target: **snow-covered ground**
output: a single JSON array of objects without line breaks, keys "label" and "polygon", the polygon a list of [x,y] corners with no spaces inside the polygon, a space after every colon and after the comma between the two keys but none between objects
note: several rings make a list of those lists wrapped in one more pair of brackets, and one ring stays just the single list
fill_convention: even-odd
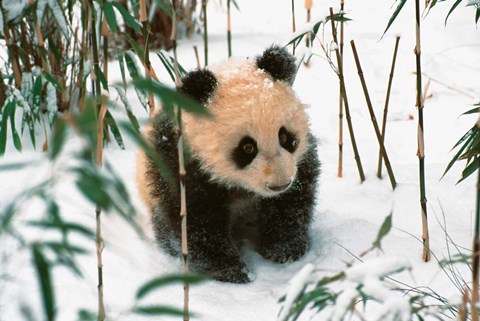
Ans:
[{"label": "snow-covered ground", "polygon": [[[448,256],[446,229],[450,238],[459,246],[467,249],[471,248],[475,197],[475,181],[473,177],[456,186],[463,164],[456,164],[444,178],[440,179],[453,154],[450,150],[463,133],[474,124],[476,116],[458,116],[476,104],[480,95],[480,32],[474,24],[474,8],[460,5],[450,17],[446,28],[443,22],[452,4],[439,2],[422,22],[422,53],[423,73],[432,79],[425,104],[425,126],[426,180],[432,256],[431,263],[421,261],[421,223],[418,178],[417,137],[417,112],[415,108],[414,1],[409,1],[386,35],[380,38],[394,9],[393,1],[347,1],[346,10],[352,20],[346,25],[345,48],[345,71],[346,85],[357,142],[367,181],[360,183],[346,127],[344,131],[344,178],[337,178],[338,136],[338,79],[324,58],[315,57],[299,71],[294,87],[301,99],[311,106],[309,110],[313,132],[319,140],[319,156],[322,162],[322,168],[315,219],[311,232],[313,247],[300,261],[281,265],[269,262],[253,251],[245,249],[244,259],[255,273],[255,281],[244,286],[210,281],[191,288],[190,305],[195,320],[275,320],[280,310],[279,298],[287,292],[289,280],[306,265],[310,264],[327,273],[345,269],[345,261],[353,261],[352,253],[357,255],[370,247],[384,218],[393,212],[393,229],[383,242],[384,253],[374,251],[369,257],[399,257],[407,260],[412,267],[412,273],[401,276],[403,281],[413,286],[428,286],[445,297],[458,300],[461,294],[435,261]],[[104,252],[105,298],[109,320],[142,320],[147,318],[130,314],[129,310],[134,303],[136,290],[143,282],[158,276],[182,271],[182,262],[160,251],[151,240],[143,240],[120,219],[112,215],[104,217],[103,225],[106,244]],[[239,1],[240,11],[232,10],[233,53],[237,56],[255,56],[272,43],[286,44],[291,38],[290,1]],[[40,316],[37,283],[28,252],[17,252],[7,239],[0,246],[0,274],[7,273],[11,279],[0,279],[0,320],[20,320],[19,308],[21,304],[33,305]],[[93,242],[82,241],[91,248],[91,253],[79,259],[85,278],[80,280],[61,268],[53,270],[58,308],[58,320],[76,320],[77,310],[83,308],[96,312],[96,258]],[[349,41],[355,40],[377,119],[381,119],[396,34],[401,36],[390,104],[386,140],[386,148],[399,186],[393,192],[387,178],[377,180],[378,145],[355,67]],[[0,176],[0,209],[69,160],[67,156],[52,168],[41,154],[25,144],[24,153],[19,153],[10,145],[0,164],[29,161],[37,165],[17,171],[3,171]],[[127,139],[125,151],[112,144],[106,149],[105,156],[121,175],[138,210],[139,222],[150,236],[147,213],[135,189],[135,145]],[[94,227],[94,207],[83,199],[76,190],[69,175],[64,175],[54,191],[60,201],[62,216]],[[226,13],[217,0],[209,3],[209,63],[227,58],[226,29]],[[181,307],[183,300],[182,285],[174,285],[157,292],[148,298],[148,302]],[[192,39],[179,41],[179,60],[187,68],[194,68],[196,63],[192,46],[197,45],[203,58],[201,35],[197,35]],[[35,201],[23,205],[18,221],[33,217],[41,210]],[[336,1],[314,1],[313,17],[324,15],[330,6],[339,7]],[[302,1],[296,0],[297,25],[300,29],[306,16]],[[147,115],[134,97],[131,102],[140,120],[145,124]],[[117,63],[112,62],[110,79],[120,79]],[[154,66],[163,79],[168,80],[160,63],[155,59]],[[460,268],[465,283],[470,281],[469,270]],[[324,35],[330,40],[330,27]]]}]

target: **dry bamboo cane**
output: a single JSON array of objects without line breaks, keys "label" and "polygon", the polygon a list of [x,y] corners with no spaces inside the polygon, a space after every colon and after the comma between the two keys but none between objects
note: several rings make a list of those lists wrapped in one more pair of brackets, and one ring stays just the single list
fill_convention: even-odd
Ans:
[{"label": "dry bamboo cane", "polygon": [[[382,144],[384,143],[386,130],[386,125],[390,96],[392,83],[393,79],[396,60],[397,55],[400,36],[397,36],[396,39],[394,51],[391,68],[389,78],[387,89],[386,97],[383,114],[381,134]],[[382,178],[382,154],[380,149],[379,156],[377,174],[377,178]]]},{"label": "dry bamboo cane", "polygon": [[[292,33],[295,33],[296,31],[295,13],[295,9],[294,0],[291,1],[292,20]],[[294,56],[295,54],[296,46],[294,42],[293,44],[293,48],[292,52]]]},{"label": "dry bamboo cane", "polygon": [[[188,277],[189,273],[188,258],[187,226],[187,216],[186,195],[185,180],[186,172],[185,168],[184,149],[182,130],[181,109],[177,104],[175,109],[177,117],[178,143],[177,147],[178,151],[179,167],[180,193],[181,200],[180,207],[180,215],[182,219],[181,224],[181,243],[184,266],[184,274],[185,278],[184,285],[184,305],[183,310],[184,314],[183,317],[184,321],[188,321],[190,319],[189,314],[189,286]],[[172,33],[171,38],[173,45],[175,76],[176,87],[178,88],[182,86],[182,82],[180,77],[177,54],[176,33],[176,14],[174,10],[172,17]],[[176,0],[173,0],[172,3],[175,8]]]},{"label": "dry bamboo cane", "polygon": [[[101,321],[105,320],[106,316],[104,301],[103,267],[103,263],[102,254],[104,245],[103,240],[101,226],[101,208],[98,204],[95,209],[96,217],[96,241],[97,263],[97,273],[98,283],[97,287],[98,293],[98,313],[97,320]],[[94,8],[93,4],[93,0],[88,0],[88,13],[89,21],[88,28],[90,32],[90,38],[93,54],[93,65],[94,69],[92,75],[92,81],[94,81],[93,92],[98,104],[98,100],[101,94],[101,88],[99,76],[100,71],[97,38],[95,26],[95,16],[93,13]],[[96,162],[99,167],[102,166],[103,134],[103,121],[106,111],[106,106],[100,106],[100,107],[97,119],[97,131],[98,129]]]},{"label": "dry bamboo cane", "polygon": [[[365,181],[365,177],[360,157],[356,143],[349,107],[346,91],[343,73],[343,64],[338,46],[335,50],[338,68],[338,75],[340,83],[340,88],[341,94],[343,98],[347,123],[355,159],[361,182]],[[330,17],[332,28],[332,34],[335,44],[337,44],[337,35],[335,27],[334,20],[333,8],[330,6]]]},{"label": "dry bamboo cane", "polygon": [[207,8],[206,4],[207,0],[202,0],[202,9],[204,21],[204,66],[205,68],[208,64],[208,33]]},{"label": "dry bamboo cane", "polygon": [[419,170],[420,192],[420,199],[422,223],[422,234],[423,248],[422,259],[426,262],[430,261],[429,242],[428,222],[427,209],[427,203],[425,183],[425,164],[424,141],[423,110],[422,84],[421,61],[421,49],[420,16],[420,5],[419,0],[415,0],[416,10],[416,44],[415,48],[416,62],[416,106],[418,110],[418,148],[417,155],[419,159]]},{"label": "dry bamboo cane", "polygon": [[[472,285],[471,307],[472,321],[479,321],[479,312],[477,306],[479,299],[479,279],[480,241],[479,237],[480,231],[480,170],[478,170],[477,189],[476,209],[475,224],[475,229],[473,242],[472,275],[472,279],[473,287]],[[475,160],[480,163],[480,159]],[[477,126],[480,126],[478,122],[477,121]]]},{"label": "dry bamboo cane", "polygon": [[392,168],[385,148],[380,130],[378,126],[366,84],[360,62],[359,57],[355,45],[354,40],[351,40],[351,45],[354,56],[355,62],[357,67],[358,73],[362,86],[366,100],[372,122],[378,142],[380,146],[381,153],[385,163],[392,187],[392,189],[396,189],[396,182]]},{"label": "dry bamboo cane", "polygon": [[231,0],[227,0],[227,33],[228,51],[228,57],[230,58],[232,55],[231,35],[231,12],[230,8]]},{"label": "dry bamboo cane", "polygon": [[[143,60],[144,62],[145,75],[147,80],[151,80],[152,76],[152,68],[149,56],[149,40],[148,42],[149,34],[149,25],[146,4],[145,0],[139,0],[140,8],[140,15],[139,19],[142,24],[143,30],[144,54],[145,55]],[[148,94],[149,116],[152,117],[155,112],[155,102],[153,94],[149,90]],[[177,9],[173,8],[174,12]]]},{"label": "dry bamboo cane", "polygon": [[201,65],[199,56],[198,49],[196,45],[193,46],[195,57],[196,57],[197,67],[199,70],[201,67]]},{"label": "dry bamboo cane", "polygon": [[16,46],[12,42],[10,38],[10,31],[7,23],[5,18],[4,27],[4,33],[5,43],[7,47],[9,57],[11,57],[12,61],[14,78],[15,80],[15,87],[20,88],[22,80],[22,75],[21,70],[19,64],[17,51]]},{"label": "dry bamboo cane", "polygon": [[[339,149],[338,162],[338,166],[337,177],[343,177],[343,112],[344,106],[342,94],[340,88],[339,95],[339,134],[338,143]],[[343,50],[344,42],[343,44],[344,38],[344,24],[342,19],[340,23],[340,60],[343,67]],[[340,8],[343,19],[344,5],[344,0],[340,0]]]},{"label": "dry bamboo cane", "polygon": [[[307,11],[307,15],[306,19],[307,25],[311,20],[311,16],[312,0],[305,0],[305,8]],[[311,34],[307,33],[306,38],[306,46],[309,47],[310,47],[310,35]]]}]

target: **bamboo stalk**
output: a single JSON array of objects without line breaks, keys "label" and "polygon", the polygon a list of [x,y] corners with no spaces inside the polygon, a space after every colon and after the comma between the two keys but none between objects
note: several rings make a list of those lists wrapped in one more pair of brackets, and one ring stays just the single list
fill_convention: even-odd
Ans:
[{"label": "bamboo stalk", "polygon": [[[294,0],[291,0],[291,4],[292,20],[292,33],[295,33],[296,31],[295,13],[295,7]],[[296,46],[294,42],[293,45],[293,50],[292,52],[294,56],[295,54]]]},{"label": "bamboo stalk", "polygon": [[[206,67],[208,64],[208,30],[207,11],[206,4],[207,0],[202,0],[202,9],[204,21],[204,66]],[[173,30],[172,33],[173,35]]]},{"label": "bamboo stalk", "polygon": [[[305,8],[307,12],[306,20],[307,24],[311,21],[311,16],[312,0],[305,0]],[[306,46],[309,47],[310,47],[310,35],[311,34],[307,33],[306,38]]]},{"label": "bamboo stalk", "polygon": [[[140,59],[144,62],[145,75],[147,80],[151,80],[152,76],[152,68],[150,59],[149,54],[149,40],[148,42],[150,30],[147,11],[145,0],[139,0],[140,4],[140,17],[139,19],[142,24],[143,28],[144,55],[144,59]],[[155,102],[154,98],[153,93],[149,91],[148,94],[149,116],[152,117],[155,113]],[[174,12],[177,9],[173,8]]]},{"label": "bamboo stalk", "polygon": [[197,64],[197,68],[200,69],[201,67],[200,59],[199,56],[198,49],[196,45],[193,46],[193,47],[196,59]]},{"label": "bamboo stalk", "polygon": [[358,73],[362,86],[366,100],[372,122],[378,142],[380,146],[381,154],[384,160],[390,180],[392,186],[392,190],[396,188],[396,182],[392,168],[388,157],[387,152],[384,146],[383,139],[379,128],[376,119],[373,108],[364,77],[359,58],[355,45],[354,40],[351,40],[351,45],[354,56],[355,62],[357,67]]},{"label": "bamboo stalk", "polygon": [[[341,94],[343,98],[347,123],[355,159],[361,182],[365,181],[365,177],[360,157],[356,143],[349,107],[346,91],[343,73],[343,64],[338,46],[335,50],[338,68],[338,75],[340,83],[340,88]],[[337,39],[337,35],[335,27],[334,20],[333,8],[329,7],[332,32],[332,36],[336,45],[338,43]]]},{"label": "bamboo stalk", "polygon": [[428,220],[427,211],[427,203],[425,183],[425,162],[424,139],[423,108],[421,65],[421,44],[420,21],[420,0],[415,0],[416,10],[416,45],[414,50],[416,57],[416,106],[418,110],[418,150],[417,155],[419,159],[419,170],[420,192],[420,199],[422,223],[422,232],[423,248],[422,259],[426,262],[430,261],[429,242]]},{"label": "bamboo stalk", "polygon": [[[477,188],[476,211],[474,231],[473,247],[472,270],[472,284],[473,282],[472,290],[471,305],[472,321],[479,321],[479,312],[477,306],[479,299],[479,268],[480,240],[479,236],[480,232],[480,170],[478,170]],[[480,159],[475,160],[480,163]],[[479,124],[477,121],[477,127]]]},{"label": "bamboo stalk", "polygon": [[[98,283],[97,287],[98,299],[98,313],[97,320],[102,321],[106,319],[106,314],[104,300],[103,266],[102,254],[104,246],[101,225],[101,207],[97,204],[95,211],[96,215],[96,242],[97,264],[97,273]],[[93,57],[93,63],[94,69],[92,75],[94,86],[92,86],[93,96],[97,98],[97,105],[99,104],[99,100],[101,93],[101,88],[99,76],[100,72],[97,37],[96,33],[93,0],[89,0],[87,9],[89,20],[88,28],[90,33],[90,43],[92,47]],[[104,128],[103,126],[106,109],[106,105],[100,105],[99,107],[97,119],[97,141],[96,162],[97,166],[101,167],[103,162],[103,136]]]},{"label": "bamboo stalk", "polygon": [[4,19],[4,35],[5,43],[7,47],[9,56],[12,60],[12,64],[15,83],[16,88],[20,88],[22,80],[22,75],[21,70],[19,65],[18,56],[17,50],[15,44],[11,41],[10,36],[10,30],[6,21],[6,19]]},{"label": "bamboo stalk", "polygon": [[230,6],[231,0],[227,0],[227,33],[228,51],[228,57],[230,58],[232,55],[231,36],[231,13]]},{"label": "bamboo stalk", "polygon": [[[343,177],[343,111],[344,107],[343,98],[340,88],[339,97],[339,136],[338,141],[339,149],[338,162],[338,166],[337,177]],[[340,23],[340,60],[343,67],[343,50],[344,42],[343,44],[344,38],[344,24],[342,19]],[[340,8],[343,19],[344,5],[344,0],[340,0]]]},{"label": "bamboo stalk", "polygon": [[[384,143],[386,130],[386,126],[388,110],[392,83],[393,79],[396,60],[397,55],[400,36],[397,36],[396,38],[393,57],[391,67],[388,84],[383,114],[381,134],[382,144]],[[379,154],[377,176],[378,178],[382,178],[382,154],[380,149]]]},{"label": "bamboo stalk", "polygon": [[[188,250],[187,231],[187,217],[186,194],[185,179],[186,175],[184,153],[184,145],[182,131],[182,120],[181,115],[182,115],[180,107],[176,104],[175,109],[177,117],[178,144],[177,147],[178,151],[179,169],[180,191],[180,196],[181,200],[180,205],[180,215],[182,219],[181,224],[181,244],[184,267],[184,274],[185,278],[184,285],[184,303],[183,310],[184,314],[183,317],[184,321],[188,321],[190,319],[189,312],[189,287],[188,277],[189,273],[188,258],[189,254]],[[176,15],[174,10],[172,17],[172,33],[171,38],[173,45],[175,76],[176,87],[179,88],[183,85],[180,76],[178,64],[176,36]],[[174,8],[176,4],[176,0],[171,0]]]}]

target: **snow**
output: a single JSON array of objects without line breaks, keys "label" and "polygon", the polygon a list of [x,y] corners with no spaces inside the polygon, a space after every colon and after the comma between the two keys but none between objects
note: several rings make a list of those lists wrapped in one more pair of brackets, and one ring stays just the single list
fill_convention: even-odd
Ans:
[{"label": "snow", "polygon": [[[9,22],[19,22],[22,17],[24,13],[28,8],[29,4],[28,5],[28,0],[3,0],[2,5],[3,9],[5,10],[6,16],[6,20]],[[2,34],[3,32],[3,23],[2,25]]]},{"label": "snow", "polygon": [[[453,154],[450,150],[456,142],[476,121],[476,115],[458,117],[479,101],[472,97],[480,97],[479,79],[480,31],[474,25],[475,8],[460,6],[451,14],[446,28],[444,22],[450,6],[440,1],[422,21],[422,67],[425,74],[432,78],[424,111],[426,179],[432,262],[424,263],[421,259],[421,222],[419,196],[415,95],[414,17],[413,2],[408,1],[386,35],[380,39],[393,11],[390,1],[363,0],[346,2],[346,10],[352,20],[345,24],[345,42],[355,39],[373,105],[378,119],[382,113],[395,38],[398,33],[401,37],[389,108],[386,147],[399,186],[392,192],[388,178],[377,179],[378,144],[372,127],[350,48],[345,45],[345,79],[355,133],[367,181],[360,183],[345,122],[343,178],[337,178],[338,138],[338,79],[327,61],[314,55],[307,66],[300,67],[293,88],[307,106],[313,132],[319,141],[319,156],[322,166],[317,205],[311,231],[312,247],[300,261],[279,265],[266,260],[247,246],[242,256],[255,276],[255,281],[244,286],[210,281],[191,287],[190,306],[195,315],[194,320],[223,321],[274,320],[283,306],[278,300],[291,289],[290,280],[305,266],[315,266],[315,276],[321,277],[347,269],[350,276],[338,298],[333,320],[339,320],[358,292],[353,286],[362,280],[366,291],[382,290],[378,295],[385,301],[374,308],[370,320],[376,320],[387,312],[398,311],[399,320],[405,320],[407,303],[381,288],[378,280],[388,268],[391,272],[402,266],[412,268],[395,276],[412,287],[427,287],[457,303],[462,294],[448,277],[449,270],[440,268],[436,261],[457,253],[453,243],[466,252],[471,248],[475,203],[475,175],[456,185],[464,164],[456,164],[444,178],[440,179]],[[141,238],[121,219],[113,214],[104,216],[104,266],[105,300],[109,319],[121,321],[151,319],[129,311],[136,302],[134,293],[145,282],[157,276],[182,272],[181,260],[162,253],[153,240],[146,209],[142,204],[135,187],[135,148],[133,142],[125,136],[126,150],[121,150],[112,142],[103,153],[128,188],[137,211],[139,223],[144,229],[148,239]],[[59,201],[63,217],[94,227],[94,206],[84,200],[75,187],[72,174],[58,169],[72,161],[72,150],[52,166],[44,155],[25,144],[30,138],[24,133],[22,154],[16,151],[9,136],[6,154],[0,161],[0,165],[27,162],[35,165],[17,170],[2,170],[0,184],[0,210],[54,172],[59,178],[59,184],[52,192]],[[232,10],[233,55],[254,57],[272,43],[285,44],[292,39],[290,2],[266,1],[239,1],[240,11]],[[19,308],[21,304],[29,305],[40,320],[42,305],[39,299],[37,283],[28,252],[20,249],[0,235],[0,276],[8,274],[12,280],[0,278],[0,320],[18,320],[22,318]],[[77,278],[61,267],[52,271],[58,307],[57,320],[77,320],[78,309],[96,310],[96,259],[94,242],[79,236],[71,239],[90,249],[89,254],[77,258],[85,279]],[[218,9],[217,2],[209,2],[210,62],[227,59],[226,13]],[[393,229],[382,241],[383,252],[373,252],[348,269],[344,262],[356,261],[352,257],[370,248],[385,217],[391,211],[393,215]],[[173,285],[158,290],[155,296],[145,298],[148,303],[182,307],[183,290],[181,285]],[[196,35],[191,39],[179,40],[179,60],[187,70],[195,68],[196,62],[192,46],[196,45],[203,56],[202,35]],[[38,201],[23,202],[15,223],[22,228],[25,221],[41,215],[42,208]],[[137,99],[133,89],[129,87],[124,95],[129,99],[132,110],[142,124],[147,122],[147,114]],[[152,54],[152,63],[160,80],[167,84],[171,82],[160,61]],[[330,5],[338,9],[338,1],[314,2],[311,14],[326,12]],[[109,67],[111,83],[121,83],[119,64],[113,61]],[[471,280],[469,268],[458,264],[457,276],[466,284]],[[306,20],[302,1],[296,1],[297,23]],[[28,235],[33,240],[48,237],[31,228]],[[111,110],[116,119],[123,118],[124,108]],[[79,145],[78,139],[70,137],[66,146]],[[320,320],[310,315],[301,316],[299,320]],[[322,56],[320,48],[316,44],[311,51]],[[325,30],[326,42],[330,37],[328,25]],[[179,318],[163,317],[158,320],[173,320]]]},{"label": "snow", "polygon": [[285,301],[282,306],[282,310],[278,318],[278,320],[282,321],[287,320],[288,314],[294,301],[298,298],[301,293],[312,276],[312,272],[314,271],[314,264],[306,264],[290,281],[290,287],[285,297]]}]

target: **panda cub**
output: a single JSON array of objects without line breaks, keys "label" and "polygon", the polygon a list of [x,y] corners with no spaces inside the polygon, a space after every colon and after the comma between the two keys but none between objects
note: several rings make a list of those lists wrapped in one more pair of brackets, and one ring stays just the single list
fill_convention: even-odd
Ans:
[{"label": "panda cub", "polygon": [[[192,269],[221,281],[244,283],[251,281],[251,275],[240,254],[242,240],[248,238],[255,250],[267,259],[280,263],[299,259],[309,249],[309,226],[312,218],[319,167],[315,140],[309,131],[308,119],[305,108],[291,88],[296,73],[295,58],[282,47],[271,46],[255,59],[230,60],[211,67],[190,72],[182,79],[183,84],[180,90],[195,99],[208,108],[213,117],[208,118],[182,113],[183,133],[189,156],[185,163],[186,173],[185,179],[188,219],[187,229],[190,265]],[[172,121],[163,113],[158,113],[146,131],[149,140],[175,178],[177,186],[171,186],[167,178],[145,154],[140,154],[138,161],[138,185],[142,197],[151,211],[155,236],[163,248],[173,255],[181,255],[181,226],[177,144],[178,134]]]}]

